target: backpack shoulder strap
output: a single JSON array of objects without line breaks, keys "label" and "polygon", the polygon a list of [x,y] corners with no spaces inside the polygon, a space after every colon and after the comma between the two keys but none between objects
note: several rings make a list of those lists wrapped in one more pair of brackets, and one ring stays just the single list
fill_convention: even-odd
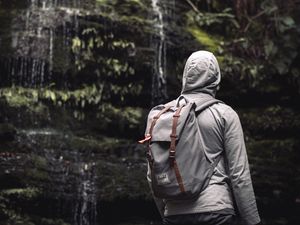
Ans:
[{"label": "backpack shoulder strap", "polygon": [[196,106],[195,111],[198,115],[200,113],[205,109],[214,104],[218,103],[222,103],[222,101],[214,98],[210,96],[211,97],[204,98],[197,101],[195,101]]},{"label": "backpack shoulder strap", "polygon": [[164,104],[165,107],[172,106],[170,107],[175,106],[176,106],[176,100],[173,100]]}]

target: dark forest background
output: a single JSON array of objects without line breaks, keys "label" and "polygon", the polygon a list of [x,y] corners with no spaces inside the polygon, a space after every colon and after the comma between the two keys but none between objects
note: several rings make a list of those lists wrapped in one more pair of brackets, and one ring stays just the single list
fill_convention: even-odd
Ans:
[{"label": "dark forest background", "polygon": [[176,98],[180,93],[183,67],[188,56],[196,50],[208,50],[216,55],[221,68],[222,84],[217,97],[233,107],[239,115],[243,126],[255,192],[263,225],[300,225],[300,141],[299,137],[300,125],[299,105],[300,89],[300,24],[300,2],[296,0],[160,0],[0,0],[0,225],[72,225],[121,224],[153,224],[160,219],[153,202],[145,178],[146,166],[145,149],[136,143],[143,135],[146,116],[152,106]]}]

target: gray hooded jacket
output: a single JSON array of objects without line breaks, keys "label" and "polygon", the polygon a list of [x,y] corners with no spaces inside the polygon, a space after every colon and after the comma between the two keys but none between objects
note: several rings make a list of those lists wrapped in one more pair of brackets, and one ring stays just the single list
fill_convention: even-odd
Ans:
[{"label": "gray hooded jacket", "polygon": [[[224,154],[215,170],[207,188],[202,192],[196,201],[187,201],[177,202],[154,198],[160,212],[162,216],[207,212],[219,212],[231,214],[238,214],[245,224],[249,225],[253,225],[260,222],[250,174],[249,167],[242,129],[237,113],[230,107],[222,103],[217,103],[203,111],[198,117],[199,122],[204,141],[206,155],[210,160],[221,154]],[[184,68],[182,90],[181,94],[191,100],[198,99],[207,95],[215,96],[218,87],[221,79],[220,69],[217,61],[215,57],[212,53],[205,51],[196,51],[188,59]],[[150,184],[151,181],[148,170],[148,180]]]}]

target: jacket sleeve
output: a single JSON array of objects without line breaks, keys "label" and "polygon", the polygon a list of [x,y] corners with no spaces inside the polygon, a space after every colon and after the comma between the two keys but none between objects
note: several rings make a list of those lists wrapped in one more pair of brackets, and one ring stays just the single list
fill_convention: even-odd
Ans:
[{"label": "jacket sleeve", "polygon": [[240,216],[243,222],[248,225],[254,225],[259,223],[260,219],[257,208],[256,201],[253,189],[249,167],[246,149],[244,139],[242,127],[238,116],[236,112],[230,108],[225,112],[224,117],[225,122],[224,125],[224,144],[228,167],[228,171],[231,182],[232,189],[236,205]]},{"label": "jacket sleeve", "polygon": [[165,204],[163,200],[164,199],[160,199],[154,196],[151,186],[151,172],[149,164],[148,163],[147,179],[152,195],[158,210],[162,218],[164,217],[164,214]]}]

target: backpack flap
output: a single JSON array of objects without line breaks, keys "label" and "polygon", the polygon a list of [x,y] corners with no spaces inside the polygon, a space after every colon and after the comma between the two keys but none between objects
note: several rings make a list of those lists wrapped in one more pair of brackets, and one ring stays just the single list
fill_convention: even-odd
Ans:
[{"label": "backpack flap", "polygon": [[[172,128],[173,116],[178,108],[174,105],[174,106],[160,116],[158,120],[157,120],[152,132],[151,137],[151,141],[153,142],[155,141],[170,142],[171,138],[170,136]],[[190,110],[196,105],[193,103],[186,103],[188,104],[184,105],[181,111],[176,130],[177,135],[176,139],[177,141],[180,136],[181,132],[188,117]],[[146,135],[150,133],[150,128],[151,124],[154,119],[155,115],[156,117],[160,111],[164,109],[165,105],[161,105],[152,109],[149,114],[148,119],[146,131]]]}]

